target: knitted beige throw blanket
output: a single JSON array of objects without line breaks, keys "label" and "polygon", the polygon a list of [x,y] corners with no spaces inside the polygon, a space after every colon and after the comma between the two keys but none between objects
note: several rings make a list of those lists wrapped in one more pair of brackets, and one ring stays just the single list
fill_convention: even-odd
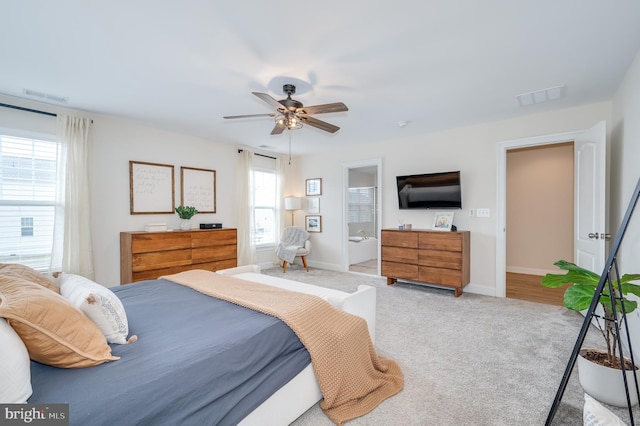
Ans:
[{"label": "knitted beige throw blanket", "polygon": [[325,414],[338,425],[370,412],[385,399],[399,392],[403,386],[403,376],[400,368],[395,361],[378,355],[371,341],[366,322],[363,318],[341,311],[319,297],[291,291],[202,270],[192,270],[172,275],[160,277],[189,287],[202,293],[279,318],[293,330],[309,352],[317,379],[324,398],[320,405]]}]

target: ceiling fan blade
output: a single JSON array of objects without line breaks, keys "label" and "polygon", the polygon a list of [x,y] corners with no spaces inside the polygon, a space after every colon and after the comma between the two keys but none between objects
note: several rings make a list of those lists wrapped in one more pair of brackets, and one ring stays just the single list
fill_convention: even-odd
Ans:
[{"label": "ceiling fan blade", "polygon": [[328,132],[330,133],[334,133],[340,129],[340,128],[336,126],[331,124],[314,118],[309,116],[304,115],[300,117],[304,124],[308,124],[309,125]]},{"label": "ceiling fan blade", "polygon": [[274,117],[278,115],[279,114],[273,113],[265,113],[261,114],[255,114],[243,115],[229,116],[225,116],[222,118],[227,119],[243,118],[256,117],[267,116]]},{"label": "ceiling fan blade", "polygon": [[280,121],[276,121],[276,125],[275,126],[271,132],[271,135],[275,135],[280,134],[286,129],[286,127],[283,122],[282,124]]},{"label": "ceiling fan blade", "polygon": [[328,113],[348,111],[347,107],[343,102],[333,103],[320,105],[301,107],[296,111],[303,114],[315,114]]},{"label": "ceiling fan blade", "polygon": [[252,94],[258,97],[270,105],[277,110],[281,112],[287,111],[286,110],[286,109],[284,105],[283,105],[268,94],[259,92],[252,92]]}]

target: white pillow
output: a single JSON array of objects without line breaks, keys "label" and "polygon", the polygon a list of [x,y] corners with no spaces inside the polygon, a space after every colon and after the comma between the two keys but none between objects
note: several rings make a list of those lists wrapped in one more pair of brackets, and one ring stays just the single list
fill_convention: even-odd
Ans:
[{"label": "white pillow", "polygon": [[583,422],[584,426],[625,426],[626,424],[617,416],[602,405],[597,401],[585,393],[585,401],[583,415]]},{"label": "white pillow", "polygon": [[4,318],[0,318],[0,356],[0,384],[0,403],[26,403],[28,398],[32,395],[32,390],[30,372],[30,359],[26,347],[21,339],[12,327],[8,324]]},{"label": "white pillow", "polygon": [[128,322],[125,310],[121,301],[111,290],[84,277],[78,275],[63,273],[60,279],[60,294],[77,307],[99,327],[109,343],[127,344],[137,340],[136,335],[127,341],[128,329]]}]

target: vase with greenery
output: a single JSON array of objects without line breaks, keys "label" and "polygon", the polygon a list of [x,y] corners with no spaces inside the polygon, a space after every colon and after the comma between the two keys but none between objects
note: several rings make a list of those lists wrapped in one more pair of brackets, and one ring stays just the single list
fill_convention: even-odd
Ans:
[{"label": "vase with greenery", "polygon": [[[613,369],[620,370],[622,357],[617,354],[621,330],[619,325],[617,333],[613,319],[619,316],[622,311],[622,304],[627,315],[637,309],[638,303],[625,297],[630,294],[640,297],[640,285],[632,283],[640,279],[640,274],[623,274],[617,281],[612,273],[613,298],[616,298],[616,314],[612,310],[610,287],[605,285],[599,300],[599,304],[602,311],[593,317],[596,325],[603,337],[606,345],[606,352],[595,349],[584,349],[580,351],[580,355],[583,359],[599,365]],[[558,288],[566,284],[572,284],[566,288],[564,294],[563,305],[570,310],[583,311],[589,308],[596,294],[596,290],[600,280],[600,275],[565,260],[561,260],[553,264],[567,272],[563,274],[547,274],[542,280],[542,285],[551,288]],[[586,392],[597,399],[610,404],[620,406],[627,406],[625,393],[619,393],[620,399],[615,402],[611,391],[606,391],[607,395],[600,396],[593,393],[602,391],[603,385],[603,379],[592,379],[580,370],[580,361],[578,364],[581,383]],[[625,359],[625,368],[630,374],[634,367],[629,359]],[[623,384],[622,378],[619,372],[608,377],[618,377]],[[590,392],[591,383],[597,388],[594,392]]]},{"label": "vase with greenery", "polygon": [[179,226],[181,230],[187,230],[191,228],[190,221],[191,218],[199,212],[195,207],[191,206],[185,206],[181,205],[177,207],[176,206],[175,210],[181,220],[181,221]]}]

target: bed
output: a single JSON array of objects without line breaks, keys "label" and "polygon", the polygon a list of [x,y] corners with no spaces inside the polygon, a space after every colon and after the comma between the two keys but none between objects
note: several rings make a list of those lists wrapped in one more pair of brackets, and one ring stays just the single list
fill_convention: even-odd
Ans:
[{"label": "bed", "polygon": [[[70,424],[182,424],[229,424],[256,425],[260,424],[287,425],[324,397],[316,378],[317,362],[311,363],[310,353],[293,330],[277,318],[218,299],[167,279],[160,279],[112,288],[126,310],[131,335],[138,335],[138,340],[128,344],[110,344],[111,355],[120,359],[85,368],[60,368],[31,361],[32,394],[28,403],[69,403]],[[256,265],[218,272],[217,276],[245,282],[318,296],[343,311],[364,318],[372,342],[375,338],[375,288],[363,285],[353,294],[263,275]],[[398,369],[393,389],[388,396],[398,392],[402,385]]]}]

